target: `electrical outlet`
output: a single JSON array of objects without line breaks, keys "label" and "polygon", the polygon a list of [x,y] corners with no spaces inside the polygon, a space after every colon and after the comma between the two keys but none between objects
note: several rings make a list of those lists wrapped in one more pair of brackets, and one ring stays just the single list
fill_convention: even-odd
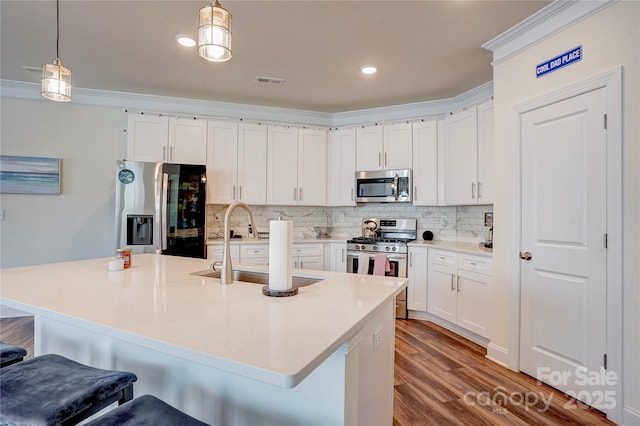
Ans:
[{"label": "electrical outlet", "polygon": [[373,335],[373,350],[374,352],[381,346],[382,342],[382,329],[381,327],[375,331]]}]

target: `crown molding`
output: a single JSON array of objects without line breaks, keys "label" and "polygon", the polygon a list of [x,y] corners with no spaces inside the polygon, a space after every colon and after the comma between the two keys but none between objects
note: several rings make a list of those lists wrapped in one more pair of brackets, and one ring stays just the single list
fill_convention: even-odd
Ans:
[{"label": "crown molding", "polygon": [[[73,87],[73,104],[79,104],[118,108],[132,112],[139,111],[168,114],[187,115],[210,118],[232,118],[253,121],[279,122],[330,127],[332,123],[332,114],[328,113],[262,106],[160,96],[132,93],[80,88]],[[13,97],[48,102],[40,96],[40,84],[6,80],[0,80],[0,96]]]},{"label": "crown molding", "polygon": [[455,97],[439,100],[421,102],[345,112],[333,113],[333,126],[337,127],[358,125],[370,123],[377,123],[402,120],[406,120],[438,116],[461,109],[472,104],[481,102],[489,98],[493,95],[493,82],[490,81]]},{"label": "crown molding", "polygon": [[597,1],[579,0],[556,0],[503,33],[482,45],[482,48],[493,51],[494,58],[492,63],[494,66],[520,53],[533,45],[558,33],[615,3],[620,0],[601,0]]},{"label": "crown molding", "polygon": [[[329,113],[252,105],[159,96],[152,95],[79,88],[74,88],[72,103],[77,104],[118,108],[131,112],[139,112],[188,115],[206,118],[239,119],[250,121],[275,122],[330,127],[361,125],[369,123],[394,121],[439,116],[485,100],[493,95],[493,82],[490,81],[453,98],[336,113]],[[49,102],[41,97],[39,84],[0,79],[0,95],[4,97],[12,97],[44,102]]]}]

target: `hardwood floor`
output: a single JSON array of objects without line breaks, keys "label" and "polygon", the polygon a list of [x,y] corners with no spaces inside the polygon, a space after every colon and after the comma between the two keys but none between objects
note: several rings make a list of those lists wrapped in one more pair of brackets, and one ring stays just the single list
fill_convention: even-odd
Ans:
[{"label": "hardwood floor", "polygon": [[589,408],[524,374],[511,371],[485,358],[485,349],[449,331],[430,322],[415,320],[396,320],[396,336],[394,398],[394,426],[430,425],[614,425],[599,412]]}]

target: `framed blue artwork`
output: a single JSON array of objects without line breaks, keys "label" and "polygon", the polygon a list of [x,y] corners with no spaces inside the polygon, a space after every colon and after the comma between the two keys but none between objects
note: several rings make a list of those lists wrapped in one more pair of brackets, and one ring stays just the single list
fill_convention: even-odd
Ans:
[{"label": "framed blue artwork", "polygon": [[60,194],[60,182],[61,158],[29,157],[0,155],[0,193],[11,194],[40,194],[55,195]]}]

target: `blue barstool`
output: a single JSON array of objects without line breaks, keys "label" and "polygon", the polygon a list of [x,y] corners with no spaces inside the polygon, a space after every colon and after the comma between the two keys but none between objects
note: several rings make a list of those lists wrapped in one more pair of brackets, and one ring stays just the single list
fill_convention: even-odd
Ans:
[{"label": "blue barstool", "polygon": [[153,396],[149,395],[144,395],[124,404],[105,414],[85,424],[85,426],[138,426],[142,425],[165,426],[206,426],[206,423],[201,422],[190,416],[182,412]]},{"label": "blue barstool", "polygon": [[14,364],[0,370],[0,424],[59,425],[74,425],[85,419],[116,401],[120,404],[133,399],[133,383],[138,379],[133,373],[98,369],[75,362],[59,355],[51,354],[40,356]]},{"label": "blue barstool", "polygon": [[0,368],[22,361],[27,354],[27,350],[21,347],[13,345],[0,341]]}]

